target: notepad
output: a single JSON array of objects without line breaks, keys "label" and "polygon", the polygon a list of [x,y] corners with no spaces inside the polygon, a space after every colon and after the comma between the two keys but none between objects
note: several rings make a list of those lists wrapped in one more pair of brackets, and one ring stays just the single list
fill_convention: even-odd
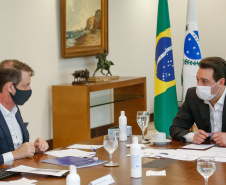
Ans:
[{"label": "notepad", "polygon": [[91,158],[82,158],[70,156],[66,156],[68,157],[53,158],[53,159],[42,160],[41,162],[47,163],[60,165],[65,166],[75,165],[77,168],[81,168],[86,167],[93,166],[105,163],[106,162],[108,161],[104,160],[95,160]]},{"label": "notepad", "polygon": [[190,145],[186,145],[180,148],[187,149],[192,149],[201,150],[209,148],[214,146],[214,144],[188,144]]}]

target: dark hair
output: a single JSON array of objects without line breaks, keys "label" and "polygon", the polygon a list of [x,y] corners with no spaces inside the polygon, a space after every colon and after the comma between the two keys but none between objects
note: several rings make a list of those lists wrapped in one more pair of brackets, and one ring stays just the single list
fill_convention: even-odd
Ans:
[{"label": "dark hair", "polygon": [[[226,62],[223,58],[219,57],[209,57],[202,59],[199,64],[199,66],[201,69],[210,68],[214,70],[213,77],[216,82],[220,79],[223,78],[225,79],[226,75]],[[225,84],[226,86],[226,82],[225,80]]]},{"label": "dark hair", "polygon": [[13,68],[0,68],[0,92],[2,92],[4,85],[8,82],[12,82],[16,87],[22,79],[21,78],[21,71],[17,69]]},{"label": "dark hair", "polygon": [[19,61],[20,60],[10,59],[8,60],[3,60],[0,64],[0,68],[12,67],[22,71],[31,72],[31,76],[34,76],[34,71],[31,67],[24,63]]}]

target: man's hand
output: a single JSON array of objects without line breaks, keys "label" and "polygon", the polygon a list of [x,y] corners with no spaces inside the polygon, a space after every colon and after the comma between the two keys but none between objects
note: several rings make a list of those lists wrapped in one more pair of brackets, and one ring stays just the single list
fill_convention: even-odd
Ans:
[{"label": "man's hand", "polygon": [[220,146],[226,146],[226,133],[220,132],[214,132],[212,137],[216,144],[218,144]]},{"label": "man's hand", "polygon": [[20,159],[22,158],[33,157],[35,152],[35,148],[33,143],[25,142],[27,143],[23,143],[19,148],[14,151],[12,151],[13,157],[14,155],[14,160]]},{"label": "man's hand", "polygon": [[48,143],[43,139],[39,137],[39,138],[36,139],[34,143],[35,148],[35,152],[37,153],[41,153],[46,151],[49,147]]},{"label": "man's hand", "polygon": [[207,137],[209,137],[209,134],[202,130],[198,130],[198,133],[195,133],[193,140],[194,143],[196,144],[200,144],[204,142]]}]

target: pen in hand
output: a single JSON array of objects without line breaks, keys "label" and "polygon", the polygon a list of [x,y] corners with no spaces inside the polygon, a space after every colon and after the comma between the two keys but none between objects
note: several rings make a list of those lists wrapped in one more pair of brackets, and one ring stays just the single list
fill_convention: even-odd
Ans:
[{"label": "pen in hand", "polygon": [[213,136],[213,133],[208,133],[208,134],[210,137]]}]

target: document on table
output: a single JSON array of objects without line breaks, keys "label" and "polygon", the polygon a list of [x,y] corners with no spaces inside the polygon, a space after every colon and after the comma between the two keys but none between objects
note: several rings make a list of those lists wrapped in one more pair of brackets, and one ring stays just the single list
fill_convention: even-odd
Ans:
[{"label": "document on table", "polygon": [[76,149],[67,149],[65,150],[56,150],[45,152],[45,154],[46,154],[58,157],[74,156],[77,157],[90,157],[95,156],[96,153],[94,152],[89,152],[83,151]]},{"label": "document on table", "polygon": [[107,175],[102,177],[90,182],[89,185],[109,185],[115,182],[115,181],[112,176],[113,175],[109,174]]},{"label": "document on table", "polygon": [[[131,147],[132,144],[126,144],[125,143],[126,147]],[[147,147],[143,144],[138,144],[143,148]]]},{"label": "document on table", "polygon": [[220,147],[213,147],[205,151],[208,153],[208,156],[211,156],[215,158],[215,161],[222,162],[226,162],[226,157],[225,152],[226,154],[226,148]]},{"label": "document on table", "polygon": [[211,152],[220,153],[224,153],[225,155],[226,151],[226,148],[224,147],[213,147],[205,151]]},{"label": "document on table", "polygon": [[192,161],[196,160],[199,156],[203,156],[206,154],[204,153],[205,151],[194,150],[178,149],[170,156],[170,158],[178,160],[188,161]]},{"label": "document on table", "polygon": [[[197,150],[179,149],[176,150],[172,149],[163,149],[165,150],[159,149],[147,149],[141,150],[141,156],[144,157],[159,158],[163,158],[179,160],[188,161],[192,161],[197,160],[198,157],[205,156],[211,156],[215,158],[215,161],[222,162],[226,162],[226,158],[225,154],[226,152],[226,148],[213,147],[211,149],[203,151]],[[131,155],[126,155],[129,156]]]},{"label": "document on table", "polygon": [[66,148],[69,148],[74,149],[72,148],[79,149],[90,149],[94,150],[95,148],[95,150],[99,148],[103,147],[103,145],[89,145],[77,144],[73,144],[75,145],[71,145]]},{"label": "document on table", "polygon": [[180,148],[191,149],[203,150],[214,146],[216,144],[188,144],[190,145],[186,145]]},{"label": "document on table", "polygon": [[20,184],[25,185],[34,185],[39,181],[35,180],[30,180],[26,178],[22,177],[24,178],[18,179],[20,180],[6,181],[0,181],[0,185],[16,185]]},{"label": "document on table", "polygon": [[60,177],[61,176],[70,170],[63,170],[49,169],[35,168],[22,165],[15,167],[7,170],[5,171],[21,172],[29,173],[38,174],[47,175],[56,176]]},{"label": "document on table", "polygon": [[143,157],[147,157],[162,158],[170,158],[170,157],[174,152],[175,154],[175,150],[173,149],[163,149],[165,150],[159,149],[145,149],[141,151],[141,156]]}]

